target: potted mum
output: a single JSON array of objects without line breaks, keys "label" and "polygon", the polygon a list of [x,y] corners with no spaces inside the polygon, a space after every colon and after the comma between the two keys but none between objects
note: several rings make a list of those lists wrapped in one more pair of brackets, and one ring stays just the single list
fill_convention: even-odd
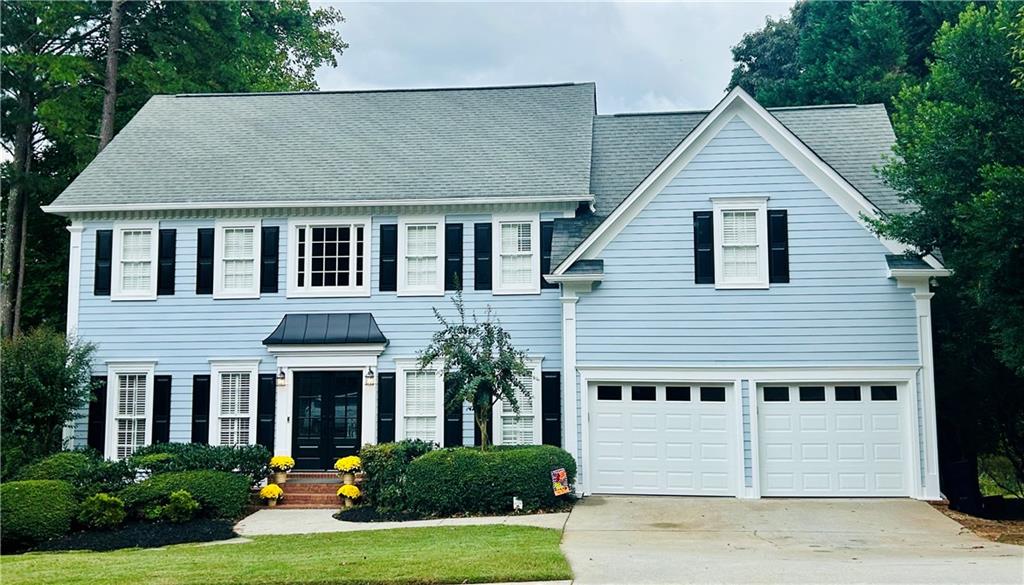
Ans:
[{"label": "potted mum", "polygon": [[278,484],[285,484],[287,477],[287,472],[291,470],[294,467],[295,463],[294,459],[288,456],[283,455],[279,455],[271,458],[269,466],[273,473],[273,483]]},{"label": "potted mum", "polygon": [[358,499],[361,495],[361,490],[353,484],[345,484],[340,487],[337,493],[339,497],[344,497],[344,508],[350,508],[353,506],[354,500]]},{"label": "potted mum", "polygon": [[355,481],[355,474],[359,472],[361,468],[361,459],[357,456],[353,455],[339,459],[334,466],[336,470],[340,472],[343,484],[348,485],[354,485]]},{"label": "potted mum", "polygon": [[284,493],[282,489],[279,485],[271,483],[264,487],[260,491],[260,497],[266,501],[268,506],[275,507],[279,500],[283,498]]}]

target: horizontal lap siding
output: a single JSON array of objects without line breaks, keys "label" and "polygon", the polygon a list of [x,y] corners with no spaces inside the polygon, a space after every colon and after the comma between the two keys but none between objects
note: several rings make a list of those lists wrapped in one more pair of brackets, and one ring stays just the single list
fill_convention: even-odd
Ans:
[{"label": "horizontal lap siding", "polygon": [[[371,247],[371,298],[286,299],[287,247],[289,236],[286,219],[263,219],[263,226],[280,226],[280,293],[262,294],[260,299],[214,300],[211,295],[195,295],[197,228],[214,226],[214,220],[162,220],[160,228],[177,228],[175,295],[159,297],[157,301],[111,301],[109,296],[93,296],[95,230],[113,227],[111,222],[85,221],[82,246],[81,296],[78,335],[98,345],[93,370],[99,376],[106,372],[105,362],[130,359],[157,359],[156,374],[172,375],[171,420],[171,441],[189,441],[190,435],[192,375],[209,373],[211,358],[260,358],[260,373],[275,373],[277,364],[261,341],[275,329],[285,313],[320,312],[371,312],[390,343],[379,361],[381,371],[394,370],[394,358],[415,357],[439,327],[431,309],[438,307],[447,318],[454,318],[450,293],[442,297],[397,297],[395,293],[378,293],[379,223],[397,223],[397,217],[380,217],[373,220]],[[556,370],[561,368],[561,309],[557,290],[547,289],[539,295],[493,295],[488,291],[473,291],[473,222],[490,221],[489,215],[448,215],[446,222],[465,222],[463,249],[467,259],[463,264],[464,297],[467,309],[483,316],[489,305],[511,335],[515,344],[533,356],[543,357],[544,370]],[[76,426],[76,444],[85,440],[86,420],[82,416]]]}]

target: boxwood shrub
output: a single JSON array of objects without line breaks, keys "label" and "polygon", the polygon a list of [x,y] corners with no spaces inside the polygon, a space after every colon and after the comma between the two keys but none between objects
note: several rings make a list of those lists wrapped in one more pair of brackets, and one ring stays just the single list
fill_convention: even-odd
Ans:
[{"label": "boxwood shrub", "polygon": [[365,501],[374,507],[379,515],[386,518],[400,518],[407,510],[407,499],[405,493],[405,477],[409,464],[416,458],[425,454],[433,449],[433,444],[419,440],[405,440],[398,442],[363,446],[360,452],[365,479],[362,488]]},{"label": "boxwood shrub", "polygon": [[564,450],[551,446],[524,446],[520,447],[497,447],[487,451],[464,447],[432,451],[412,461],[408,468],[405,487],[408,504],[415,513],[425,516],[447,516],[467,514],[497,514],[511,512],[513,495],[524,501],[524,511],[557,508],[566,504],[570,496],[555,497],[552,490],[551,471],[565,467],[570,484],[575,484],[576,468],[575,460]]},{"label": "boxwood shrub", "polygon": [[187,491],[200,505],[199,515],[212,518],[235,518],[241,515],[249,499],[250,485],[249,478],[239,474],[222,471],[200,470],[196,471],[174,472],[155,475],[137,484],[128,487],[121,491],[119,495],[128,510],[137,517],[142,517],[147,509],[167,504],[170,500],[172,493],[182,490]]},{"label": "boxwood shrub", "polygon": [[158,443],[137,450],[132,457],[133,464],[154,474],[199,470],[212,470],[238,473],[249,477],[250,483],[254,485],[265,479],[269,472],[268,464],[271,454],[268,449],[260,445],[234,447],[230,446],[213,446],[196,443]]},{"label": "boxwood shrub", "polygon": [[77,488],[80,496],[86,497],[97,493],[117,491],[130,483],[136,477],[136,467],[127,461],[106,461],[96,451],[90,450],[68,451],[56,453],[27,466],[19,472],[17,480],[56,480],[67,481]]},{"label": "boxwood shrub", "polygon": [[0,538],[3,542],[5,549],[18,550],[31,547],[44,541],[62,536],[70,530],[72,520],[77,512],[77,502],[74,495],[74,488],[69,482],[56,480],[27,480],[8,482],[0,485]]}]

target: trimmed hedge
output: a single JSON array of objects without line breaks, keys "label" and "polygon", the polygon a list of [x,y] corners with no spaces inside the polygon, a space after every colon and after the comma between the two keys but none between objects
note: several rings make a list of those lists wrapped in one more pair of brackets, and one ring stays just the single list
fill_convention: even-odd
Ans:
[{"label": "trimmed hedge", "polygon": [[26,548],[48,540],[62,536],[70,530],[72,521],[77,510],[77,502],[74,495],[74,488],[69,482],[56,480],[28,480],[9,482],[0,485],[0,537],[5,547],[14,550]]},{"label": "trimmed hedge", "polygon": [[77,488],[80,494],[87,496],[102,492],[114,492],[128,485],[136,477],[136,467],[127,461],[106,461],[96,452],[91,449],[81,451],[67,451],[56,453],[23,468],[18,475],[18,480],[54,480],[67,481]]},{"label": "trimmed hedge", "polygon": [[555,446],[543,446],[500,447],[487,451],[464,447],[432,451],[414,460],[408,467],[405,486],[408,504],[412,512],[425,516],[447,516],[467,514],[496,514],[512,512],[512,496],[522,499],[525,512],[562,507],[569,501],[569,496],[555,497],[552,490],[551,471],[565,467],[570,485],[575,484],[576,462],[569,453]]},{"label": "trimmed hedge", "polygon": [[240,516],[249,500],[250,484],[246,476],[223,471],[196,471],[174,472],[155,475],[144,481],[126,488],[118,494],[130,511],[138,517],[142,517],[147,509],[168,503],[173,493],[182,490],[187,491],[201,506],[200,515],[211,518],[235,518]]},{"label": "trimmed hedge", "polygon": [[399,519],[407,510],[407,498],[405,492],[406,473],[409,465],[414,459],[427,453],[433,449],[433,444],[419,440],[405,440],[395,443],[385,443],[373,445],[364,445],[359,454],[365,474],[365,479],[362,485],[363,496],[366,503],[376,508],[377,513],[383,517]]},{"label": "trimmed hedge", "polygon": [[212,470],[237,473],[249,477],[251,485],[255,485],[265,479],[269,473],[268,465],[271,455],[269,450],[260,445],[234,447],[230,446],[213,446],[196,443],[159,443],[138,449],[131,459],[137,467],[148,470],[154,475],[166,473],[200,470]]}]

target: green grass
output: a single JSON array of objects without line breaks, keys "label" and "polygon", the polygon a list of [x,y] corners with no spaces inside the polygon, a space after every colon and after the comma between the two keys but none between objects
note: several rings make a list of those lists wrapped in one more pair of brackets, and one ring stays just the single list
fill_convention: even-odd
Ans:
[{"label": "green grass", "polygon": [[56,583],[97,585],[135,582],[150,585],[181,584],[248,584],[271,585],[327,583],[407,584],[520,581],[572,578],[570,568],[559,548],[561,533],[557,530],[515,526],[466,526],[417,528],[325,534],[255,537],[251,543],[208,546],[180,545],[159,549],[134,549],[106,552],[33,553],[0,557],[0,578],[5,585]]}]

